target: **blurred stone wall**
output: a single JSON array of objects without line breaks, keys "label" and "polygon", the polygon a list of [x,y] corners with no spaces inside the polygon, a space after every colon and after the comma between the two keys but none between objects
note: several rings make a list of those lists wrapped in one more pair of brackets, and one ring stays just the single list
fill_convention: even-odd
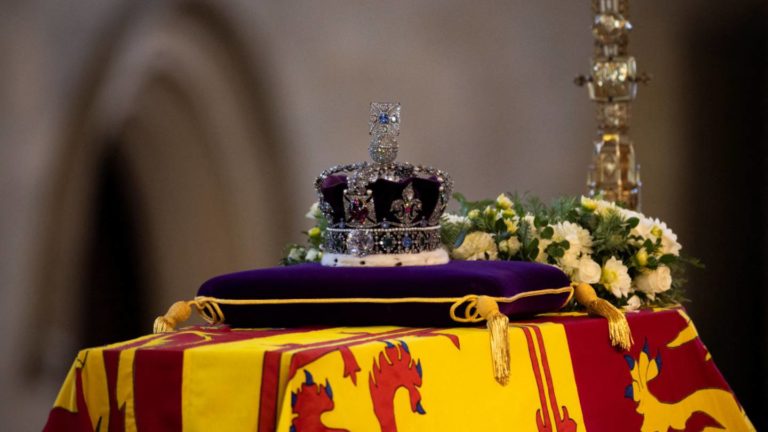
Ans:
[{"label": "blurred stone wall", "polygon": [[[434,1],[408,2],[280,1],[258,2],[81,0],[76,2],[5,1],[0,19],[0,142],[0,350],[0,423],[12,430],[40,429],[68,366],[97,313],[89,308],[87,285],[99,283],[88,266],[100,208],[95,202],[105,160],[119,159],[130,201],[144,289],[136,313],[147,325],[174,299],[192,296],[201,282],[216,273],[275,264],[285,242],[299,240],[306,209],[313,201],[314,176],[329,165],[367,159],[367,111],[370,100],[398,100],[404,105],[400,158],[443,168],[454,176],[458,190],[475,199],[505,191],[531,192],[544,198],[583,192],[594,132],[593,108],[584,90],[573,86],[573,77],[587,71],[591,49],[589,4],[585,1]],[[656,79],[638,92],[632,132],[643,175],[643,210],[670,223],[692,255],[704,255],[714,244],[693,240],[709,234],[690,204],[702,176],[717,176],[691,165],[691,152],[733,143],[696,142],[699,124],[690,104],[708,90],[690,86],[699,60],[691,56],[693,40],[719,18],[738,23],[742,16],[764,12],[757,1],[703,4],[693,1],[655,1],[633,2],[630,51]],[[740,373],[737,357],[727,357],[723,370],[753,417],[766,420],[756,409],[765,403],[765,351],[758,350],[746,367],[759,375]],[[691,309],[715,357],[728,350],[728,335],[718,332],[716,302],[702,302],[707,308]],[[719,85],[718,71],[730,68],[699,46],[698,51],[715,70],[710,85]],[[728,203],[764,216],[765,193],[759,192],[753,203]],[[758,341],[767,342],[765,320],[750,318]],[[757,141],[756,156],[764,169],[765,141]],[[765,33],[757,24],[755,47],[765,47]],[[692,299],[713,295],[692,285]],[[764,65],[765,51],[756,50],[754,66]],[[698,277],[699,284],[713,290],[720,284]],[[734,350],[746,356],[747,341]],[[766,287],[757,277],[755,292]]]}]

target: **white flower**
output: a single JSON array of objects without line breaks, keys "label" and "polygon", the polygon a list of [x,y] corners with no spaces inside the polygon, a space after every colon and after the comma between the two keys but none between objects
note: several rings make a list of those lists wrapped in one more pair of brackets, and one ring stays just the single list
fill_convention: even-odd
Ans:
[{"label": "white flower", "polygon": [[500,242],[498,247],[501,252],[507,253],[511,256],[516,254],[520,250],[521,244],[519,240],[516,236],[512,236],[507,240]]},{"label": "white flower", "polygon": [[616,298],[627,297],[630,291],[632,281],[628,273],[627,267],[619,260],[614,257],[612,257],[607,260],[603,266],[600,281]]},{"label": "white flower", "polygon": [[312,262],[317,260],[321,257],[321,253],[318,249],[314,248],[310,248],[307,252],[305,257],[306,261],[308,261]]},{"label": "white flower", "polygon": [[637,218],[641,220],[645,218],[645,216],[641,213],[628,209],[617,207],[617,210],[619,213],[624,219]]},{"label": "white flower", "polygon": [[604,216],[612,212],[618,212],[622,209],[613,202],[602,200],[595,200],[595,211],[602,216]]},{"label": "white flower", "polygon": [[491,235],[485,232],[475,231],[467,235],[461,245],[457,248],[453,250],[452,254],[454,258],[462,260],[496,260],[498,252],[495,241]]},{"label": "white flower", "polygon": [[643,217],[639,217],[640,221],[638,225],[630,231],[630,235],[638,236],[644,239],[649,239],[655,243],[657,239],[661,238],[661,246],[660,250],[661,254],[670,254],[678,256],[682,248],[681,244],[677,242],[677,235],[662,221],[658,219],[654,219]]},{"label": "white flower", "polygon": [[321,218],[322,217],[322,213],[319,209],[319,204],[320,203],[316,202],[311,205],[308,212],[305,215],[305,217],[312,220],[316,220]]},{"label": "white flower", "polygon": [[304,249],[300,247],[296,247],[291,249],[287,257],[289,261],[290,260],[295,261],[299,261],[303,260],[304,250]]},{"label": "white flower", "polygon": [[650,271],[645,271],[636,277],[634,283],[636,288],[647,295],[652,300],[654,300],[656,294],[667,291],[671,288],[672,279],[669,267],[661,265],[656,270]]},{"label": "white flower", "polygon": [[642,244],[645,239],[655,240],[651,232],[654,225],[654,221],[644,216],[638,217],[639,221],[637,226],[631,229],[630,235],[640,237],[644,240],[640,240],[637,244]]},{"label": "white flower", "polygon": [[552,240],[557,242],[568,241],[570,247],[565,251],[563,256],[557,259],[558,264],[565,273],[572,274],[579,265],[579,259],[582,255],[591,253],[592,240],[589,231],[574,223],[568,222],[562,222],[552,225],[553,235]]},{"label": "white flower", "polygon": [[654,219],[656,224],[651,232],[658,237],[660,233],[661,243],[661,250],[662,254],[670,254],[678,256],[682,248],[681,244],[677,242],[677,235],[672,230],[668,228],[666,224],[658,219]]},{"label": "white flower", "polygon": [[623,307],[627,311],[631,312],[639,310],[642,305],[642,300],[636,295],[632,295],[628,300],[627,305]]},{"label": "white flower", "polygon": [[569,248],[566,252],[566,254],[570,253],[575,254],[575,258],[577,258],[582,254],[591,254],[592,239],[588,230],[584,229],[578,224],[566,221],[551,225],[554,231],[553,240],[560,242],[566,239],[569,243]]},{"label": "white flower", "polygon": [[511,209],[513,204],[511,200],[504,194],[502,192],[496,199],[497,206],[502,209]]},{"label": "white flower", "polygon": [[523,220],[527,222],[530,227],[531,231],[531,232],[535,234],[537,230],[536,230],[534,222],[535,218],[532,214],[528,213],[526,215],[521,218]]},{"label": "white flower", "polygon": [[573,253],[566,251],[563,257],[557,259],[557,264],[566,274],[570,275],[574,273],[578,267],[579,263],[578,255]]},{"label": "white flower", "polygon": [[599,282],[602,274],[602,270],[599,264],[593,260],[590,256],[584,256],[578,261],[578,265],[572,276],[572,281],[580,283],[594,284]]}]

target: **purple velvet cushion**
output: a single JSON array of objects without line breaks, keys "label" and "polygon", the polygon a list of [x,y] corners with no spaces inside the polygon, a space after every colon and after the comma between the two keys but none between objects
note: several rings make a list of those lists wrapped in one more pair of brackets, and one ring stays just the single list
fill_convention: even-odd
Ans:
[{"label": "purple velvet cushion", "polygon": [[[228,299],[273,299],[340,298],[462,297],[469,294],[508,297],[525,292],[570,286],[569,278],[556,267],[536,263],[497,261],[452,261],[445,265],[429,266],[375,268],[335,268],[312,264],[252,270],[215,277],[203,283],[197,295]],[[317,325],[339,325],[457,326],[449,315],[450,303],[433,304],[417,303],[383,304],[367,303],[361,304],[229,305],[220,305],[227,324],[236,327],[283,327]],[[569,298],[568,292],[523,298],[511,304],[500,303],[501,312],[511,316],[522,316],[559,310]]]}]

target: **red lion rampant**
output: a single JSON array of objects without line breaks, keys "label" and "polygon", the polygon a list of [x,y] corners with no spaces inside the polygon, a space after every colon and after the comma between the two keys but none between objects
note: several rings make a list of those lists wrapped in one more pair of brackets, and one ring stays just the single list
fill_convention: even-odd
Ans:
[{"label": "red lion rampant", "polygon": [[293,413],[298,414],[292,421],[290,432],[349,432],[345,429],[331,428],[325,426],[322,422],[320,417],[324,413],[334,409],[333,392],[330,384],[326,378],[325,385],[315,383],[313,377],[309,371],[304,370],[305,376],[305,381],[301,386],[298,391],[291,393],[291,405]]},{"label": "red lion rampant", "polygon": [[393,405],[396,391],[403,386],[409,392],[410,402],[412,412],[422,414],[426,413],[421,404],[421,396],[418,389],[422,384],[422,367],[420,361],[413,361],[407,343],[398,340],[398,346],[386,341],[386,347],[378,354],[378,362],[374,359],[373,366],[369,376],[369,386],[375,414],[379,422],[382,432],[388,432],[397,431]]}]

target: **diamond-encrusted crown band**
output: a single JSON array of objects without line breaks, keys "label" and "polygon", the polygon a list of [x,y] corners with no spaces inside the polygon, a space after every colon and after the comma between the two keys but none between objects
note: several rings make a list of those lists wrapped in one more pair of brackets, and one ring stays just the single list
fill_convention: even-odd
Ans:
[{"label": "diamond-encrusted crown band", "polygon": [[356,229],[328,228],[325,241],[325,249],[335,253],[348,254],[356,256],[363,256],[379,254],[419,253],[436,249],[440,246],[440,226],[423,227],[376,229]]}]

